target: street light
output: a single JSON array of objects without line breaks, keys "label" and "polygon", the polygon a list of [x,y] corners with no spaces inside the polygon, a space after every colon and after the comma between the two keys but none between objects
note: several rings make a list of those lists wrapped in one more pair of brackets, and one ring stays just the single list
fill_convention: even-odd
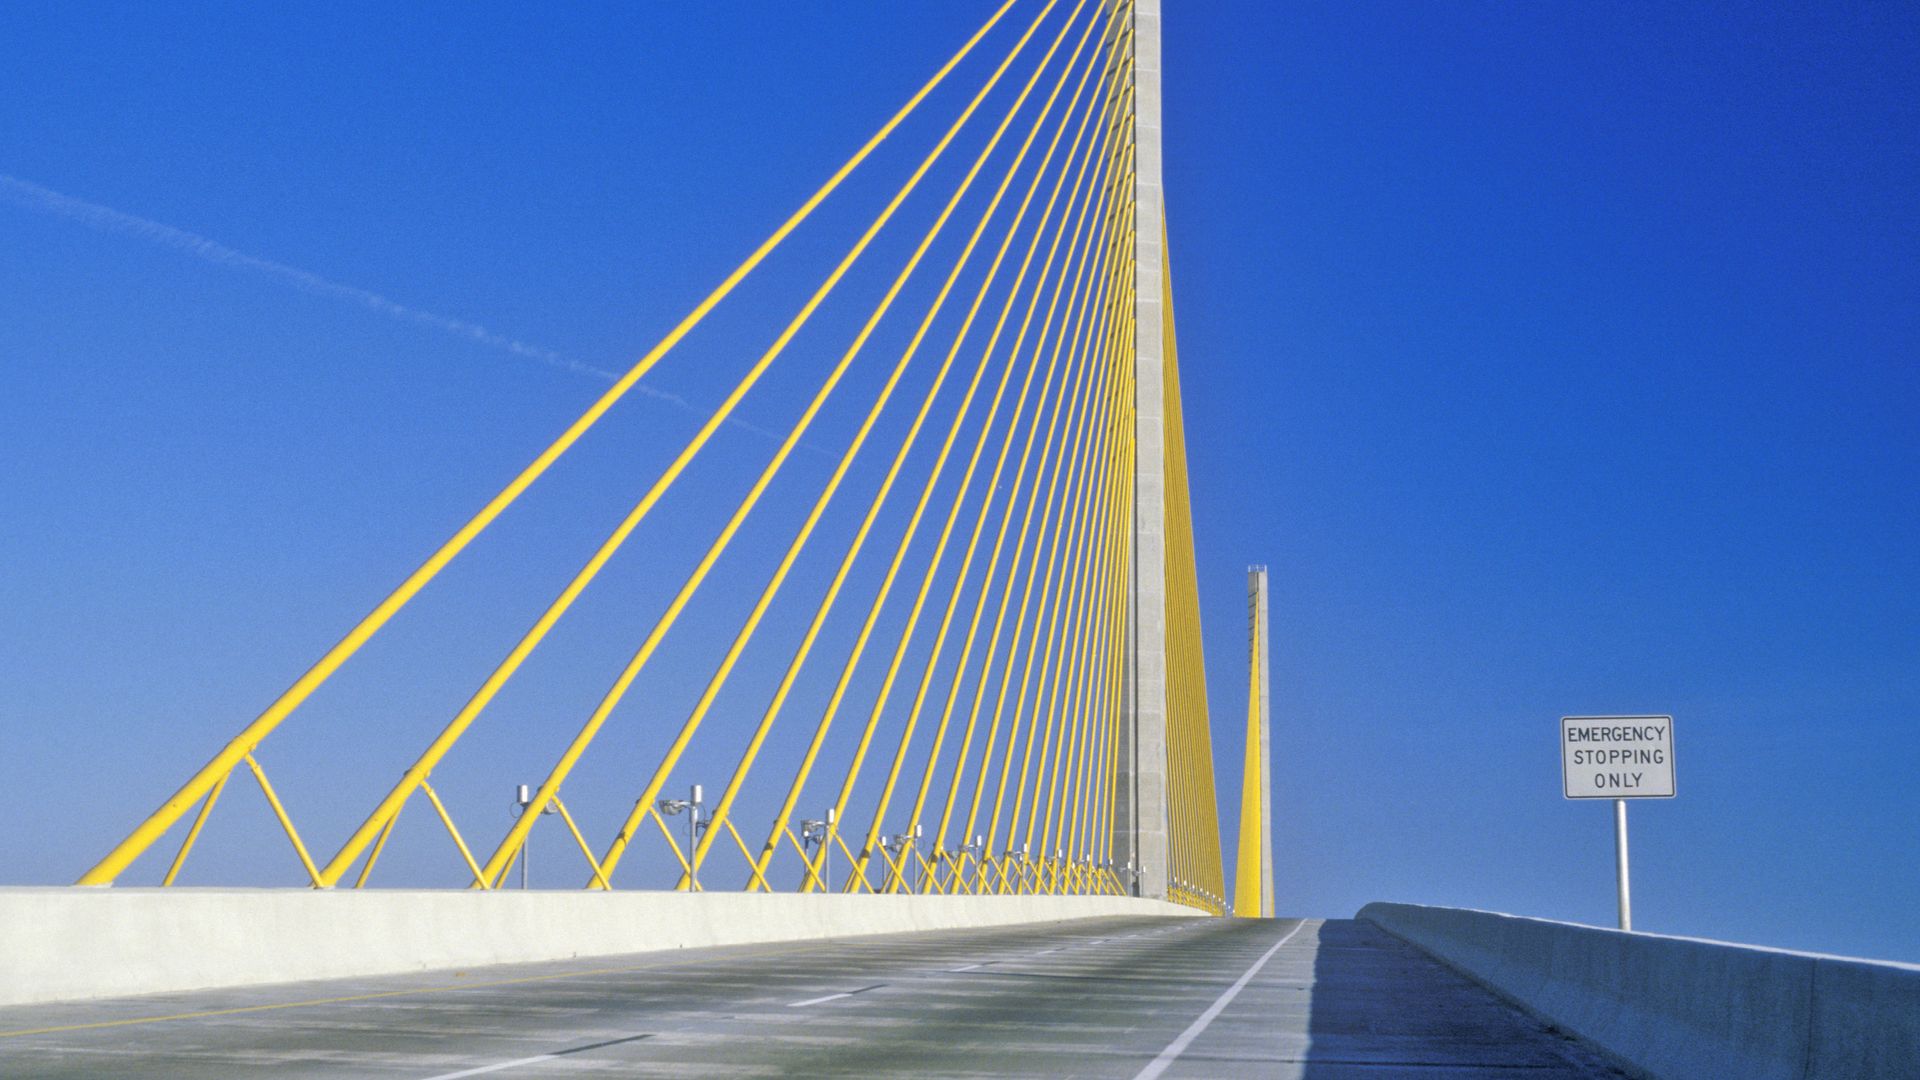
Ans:
[{"label": "street light", "polygon": [[907,880],[907,871],[909,867],[907,853],[914,849],[916,843],[923,835],[922,826],[916,822],[909,831],[897,835],[890,840],[882,838],[882,848],[900,853],[900,877],[903,885],[914,888]]},{"label": "street light", "polygon": [[[512,815],[515,819],[524,814],[532,802],[533,790],[529,784],[517,785],[514,805]],[[529,853],[531,834],[530,829],[522,841],[520,853],[521,870],[520,883],[522,891],[528,889],[529,865]],[[542,816],[554,814],[558,811],[551,798],[541,811]]]},{"label": "street light", "polygon": [[699,836],[705,831],[710,819],[703,817],[703,787],[698,783],[691,785],[689,799],[663,799],[658,802],[658,809],[663,815],[673,816],[683,812],[688,812],[687,866],[690,892],[699,891],[697,868],[694,856]]},{"label": "street light", "polygon": [[824,820],[806,820],[802,822],[802,838],[804,846],[811,847],[817,845],[822,849],[822,872],[820,876],[823,891],[831,891],[831,847],[829,843],[836,816],[835,810],[830,806],[825,812]]}]

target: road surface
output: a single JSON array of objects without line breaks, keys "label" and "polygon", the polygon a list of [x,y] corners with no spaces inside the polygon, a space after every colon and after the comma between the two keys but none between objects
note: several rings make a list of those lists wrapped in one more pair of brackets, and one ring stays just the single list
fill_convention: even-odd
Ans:
[{"label": "road surface", "polygon": [[671,953],[0,1009],[0,1077],[405,1077],[410,1078],[915,1076],[1182,1077],[1458,1080],[1491,1076],[1543,1080],[1620,1076],[1583,1045],[1553,1033],[1371,924],[1320,920],[1104,919],[1045,925]]}]

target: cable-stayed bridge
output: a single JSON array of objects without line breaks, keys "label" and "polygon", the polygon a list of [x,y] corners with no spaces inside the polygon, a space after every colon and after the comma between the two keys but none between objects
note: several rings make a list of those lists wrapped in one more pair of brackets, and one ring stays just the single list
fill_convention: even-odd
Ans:
[{"label": "cable-stayed bridge", "polygon": [[[441,1077],[603,1071],[676,1074],[1501,1075],[1911,1075],[1913,972],[1473,913],[1376,905],[1357,921],[1274,919],[1266,570],[1249,571],[1246,709],[1222,711],[1245,730],[1232,880],[1225,865],[1200,612],[1162,149],[1158,0],[1005,0],[852,152],[601,395],[258,714],[200,732],[211,755],[67,889],[0,893],[8,944],[0,1064],[8,1075],[294,1073]],[[576,455],[641,423],[631,404],[679,365],[697,365],[723,392],[683,441],[634,458],[629,506],[585,548],[555,565],[540,604],[424,730],[313,707],[515,513],[556,510],[536,495]],[[589,605],[609,594],[638,603],[642,624],[575,714],[543,716],[539,775],[487,775],[463,766],[509,706]],[[196,853],[252,787],[276,824],[255,891],[196,887]],[[356,746],[338,804],[303,803],[272,780],[314,739]],[[457,886],[423,890],[408,832],[459,861]],[[505,820],[462,813],[523,783]],[[821,263],[811,279],[775,267],[795,255]],[[540,890],[524,888],[538,829]]]},{"label": "cable-stayed bridge", "polygon": [[[1159,167],[1157,94],[1128,10],[1084,0],[1018,11],[1004,4],[830,177],[528,466],[79,881],[110,885],[165,837],[172,845],[162,884],[178,882],[236,773],[261,788],[311,886],[365,887],[409,805],[429,806],[481,890],[501,887],[541,816],[556,812],[579,849],[587,887],[614,889],[628,858],[672,861],[682,889],[1143,895],[1220,913],[1225,907]],[[814,288],[776,307],[762,352],[501,657],[345,838],[316,837],[272,788],[273,738],[401,612],[576,445],[624,419],[617,407],[829,201],[934,102],[948,107],[879,208]],[[678,584],[592,709],[556,736],[550,766],[504,835],[483,837],[451,815],[432,779],[593,586],[634,567]],[[706,684],[674,719],[646,725],[654,760],[620,821],[579,821],[565,799],[576,768],[631,716],[665,644],[702,603],[725,604],[746,583],[754,601],[700,663]],[[808,365],[809,395],[774,405],[787,423],[753,469],[702,472],[703,454],[776,364]],[[860,304],[837,289],[914,198],[940,208],[840,342],[794,344],[833,305]],[[697,527],[673,514],[673,498],[691,486],[732,508],[699,557],[682,566],[634,552]],[[811,435],[835,463],[802,515],[765,497]],[[848,440],[832,446],[815,425],[825,409],[868,388],[847,377],[856,364],[885,371]],[[732,773],[694,797],[679,764],[696,738],[726,747]],[[771,694],[719,717],[715,709],[743,664],[782,672]],[[763,753],[774,729],[812,726],[796,761]],[[735,545],[757,513],[787,540],[744,555]],[[856,522],[827,574],[796,574],[808,555],[838,540]],[[768,616],[781,602],[813,608],[796,637]],[[778,796],[772,822],[737,811],[756,787]],[[913,328],[897,354],[876,343],[882,322]],[[864,561],[885,568],[871,587],[854,574]],[[832,686],[821,701],[805,695],[824,672]],[[886,462],[877,485],[858,469],[868,461]],[[858,629],[835,637],[834,616]]]}]

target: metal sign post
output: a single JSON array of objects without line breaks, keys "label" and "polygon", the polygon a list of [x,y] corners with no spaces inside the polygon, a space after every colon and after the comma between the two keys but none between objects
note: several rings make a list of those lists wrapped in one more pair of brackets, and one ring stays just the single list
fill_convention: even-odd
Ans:
[{"label": "metal sign post", "polygon": [[1618,923],[1620,930],[1632,930],[1627,822],[1627,803],[1625,799],[1615,799],[1614,804]]},{"label": "metal sign post", "polygon": [[1566,799],[1610,799],[1614,802],[1615,854],[1619,929],[1632,930],[1627,821],[1627,799],[1674,797],[1676,793],[1671,716],[1591,716],[1561,718],[1563,794]]}]

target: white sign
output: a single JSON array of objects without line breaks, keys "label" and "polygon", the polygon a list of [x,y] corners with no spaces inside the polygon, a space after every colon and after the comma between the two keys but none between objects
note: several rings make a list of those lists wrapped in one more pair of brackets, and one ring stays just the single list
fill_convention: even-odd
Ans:
[{"label": "white sign", "polygon": [[1562,717],[1561,724],[1563,791],[1566,799],[1672,798],[1675,794],[1672,718],[1668,716],[1609,716],[1605,717]]}]

